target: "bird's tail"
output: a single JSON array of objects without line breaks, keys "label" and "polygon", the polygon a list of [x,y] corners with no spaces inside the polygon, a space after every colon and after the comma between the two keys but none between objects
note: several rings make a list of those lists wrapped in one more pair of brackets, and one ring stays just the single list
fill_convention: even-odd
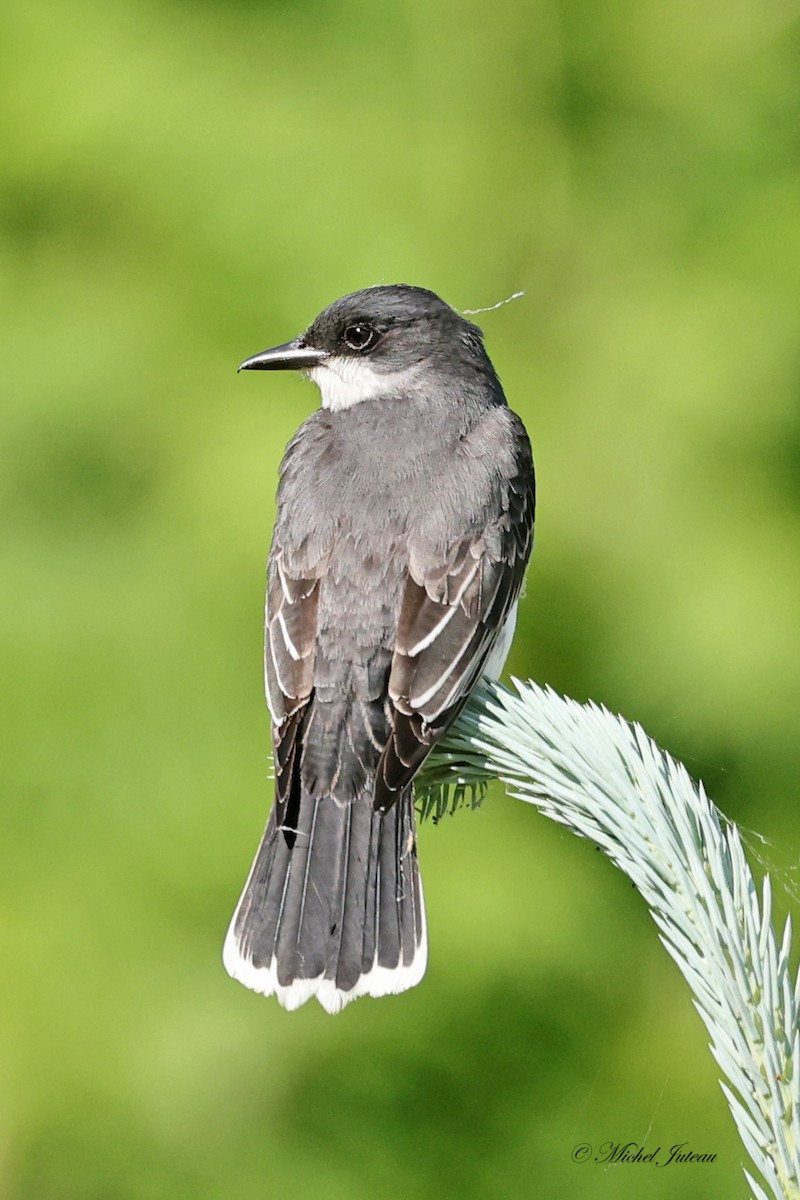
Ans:
[{"label": "bird's tail", "polygon": [[351,1000],[363,995],[381,996],[403,991],[421,981],[427,963],[427,943],[423,897],[417,859],[413,794],[410,786],[386,813],[374,811],[370,793],[342,806],[329,797],[301,797],[295,838],[287,837],[272,814],[226,937],[223,958],[227,972],[248,987],[265,995],[275,994],[286,1009],[294,1010],[315,994],[327,1012],[337,1013]]}]

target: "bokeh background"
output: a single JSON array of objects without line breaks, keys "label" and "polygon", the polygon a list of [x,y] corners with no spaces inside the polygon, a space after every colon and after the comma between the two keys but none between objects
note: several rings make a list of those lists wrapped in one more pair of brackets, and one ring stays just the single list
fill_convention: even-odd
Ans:
[{"label": "bokeh background", "polygon": [[[313,2],[242,0],[17,0],[0,17],[0,295],[2,299],[3,758],[0,863],[0,1190],[3,1200],[230,1200],[395,1197],[746,1197],[742,1154],[686,984],[661,948],[638,895],[598,852],[504,795],[421,832],[432,950],[428,977],[414,992],[327,1016],[315,1004],[291,1015],[226,978],[219,948],[271,801],[261,671],[263,579],[281,450],[318,395],[297,377],[235,376],[244,356],[296,334],[332,298],[378,281],[431,286],[458,308],[486,307],[522,288],[526,297],[479,318],[510,398],[534,438],[540,493],[536,551],[511,668],[579,699],[592,698],[640,722],[748,830],[755,855],[775,873],[778,914],[796,907],[800,539],[800,9],[795,0],[678,0],[668,5],[612,0]],[[713,1165],[670,1167],[575,1165],[572,1146],[609,1140],[716,1153]]]}]

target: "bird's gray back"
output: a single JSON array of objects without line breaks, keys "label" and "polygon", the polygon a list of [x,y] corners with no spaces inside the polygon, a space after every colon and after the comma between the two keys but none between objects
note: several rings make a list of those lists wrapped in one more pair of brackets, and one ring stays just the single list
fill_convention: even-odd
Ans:
[{"label": "bird's gray back", "polygon": [[[303,737],[304,772],[310,791],[328,787],[341,799],[348,799],[375,767],[389,733],[387,690],[401,604],[409,575],[419,582],[446,576],[451,557],[467,539],[484,539],[489,557],[500,556],[509,485],[518,468],[524,429],[507,407],[495,404],[420,400],[412,398],[366,402],[344,412],[317,411],[299,428],[283,459],[278,497],[278,515],[270,557],[270,592],[279,587],[276,559],[291,578],[319,578],[311,684],[313,695]],[[356,758],[362,760],[352,779],[336,779],[345,737],[355,741]],[[271,662],[267,647],[268,691]]]}]

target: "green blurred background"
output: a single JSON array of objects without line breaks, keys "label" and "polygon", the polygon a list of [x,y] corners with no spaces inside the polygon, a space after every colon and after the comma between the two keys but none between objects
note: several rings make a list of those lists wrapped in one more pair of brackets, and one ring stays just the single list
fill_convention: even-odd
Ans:
[{"label": "green blurred background", "polygon": [[[281,450],[318,395],[295,377],[235,376],[244,356],[295,334],[335,296],[378,281],[425,284],[460,309],[489,305],[524,287],[527,297],[479,318],[511,401],[533,435],[540,490],[536,552],[510,668],[580,699],[591,697],[636,720],[689,767],[728,814],[769,841],[752,843],[777,878],[779,912],[796,907],[800,545],[800,8],[791,2],[508,0],[503,4],[110,0],[6,5],[0,23],[0,293],[3,305],[3,828],[0,862],[0,1194],[4,1200],[259,1200],[266,1197],[746,1197],[741,1150],[686,986],[661,947],[637,893],[596,851],[497,791],[483,808],[421,831],[431,939],[430,972],[412,994],[355,1004],[334,1019],[312,1004],[292,1015],[227,979],[220,946],[271,800],[261,672],[263,577]],[[711,1166],[575,1165],[572,1146],[612,1139],[717,1153]]]}]

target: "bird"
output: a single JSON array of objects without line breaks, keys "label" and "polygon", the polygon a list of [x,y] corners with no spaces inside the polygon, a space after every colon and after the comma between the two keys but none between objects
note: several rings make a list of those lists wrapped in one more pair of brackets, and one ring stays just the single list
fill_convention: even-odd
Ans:
[{"label": "bird", "polygon": [[225,940],[223,959],[228,975],[293,1011],[314,996],[327,1012],[336,1014],[357,997],[397,994],[421,982],[428,956],[425,909],[418,862],[413,780],[422,763],[460,712],[480,678],[497,678],[508,652],[533,539],[535,487],[531,446],[523,423],[508,405],[479,328],[429,289],[397,283],[349,293],[326,307],[301,336],[244,360],[239,371],[296,370],[317,384],[322,404],[302,423],[288,445],[280,467],[276,519],[267,568],[265,684],[273,744],[275,796],[268,823]]}]

